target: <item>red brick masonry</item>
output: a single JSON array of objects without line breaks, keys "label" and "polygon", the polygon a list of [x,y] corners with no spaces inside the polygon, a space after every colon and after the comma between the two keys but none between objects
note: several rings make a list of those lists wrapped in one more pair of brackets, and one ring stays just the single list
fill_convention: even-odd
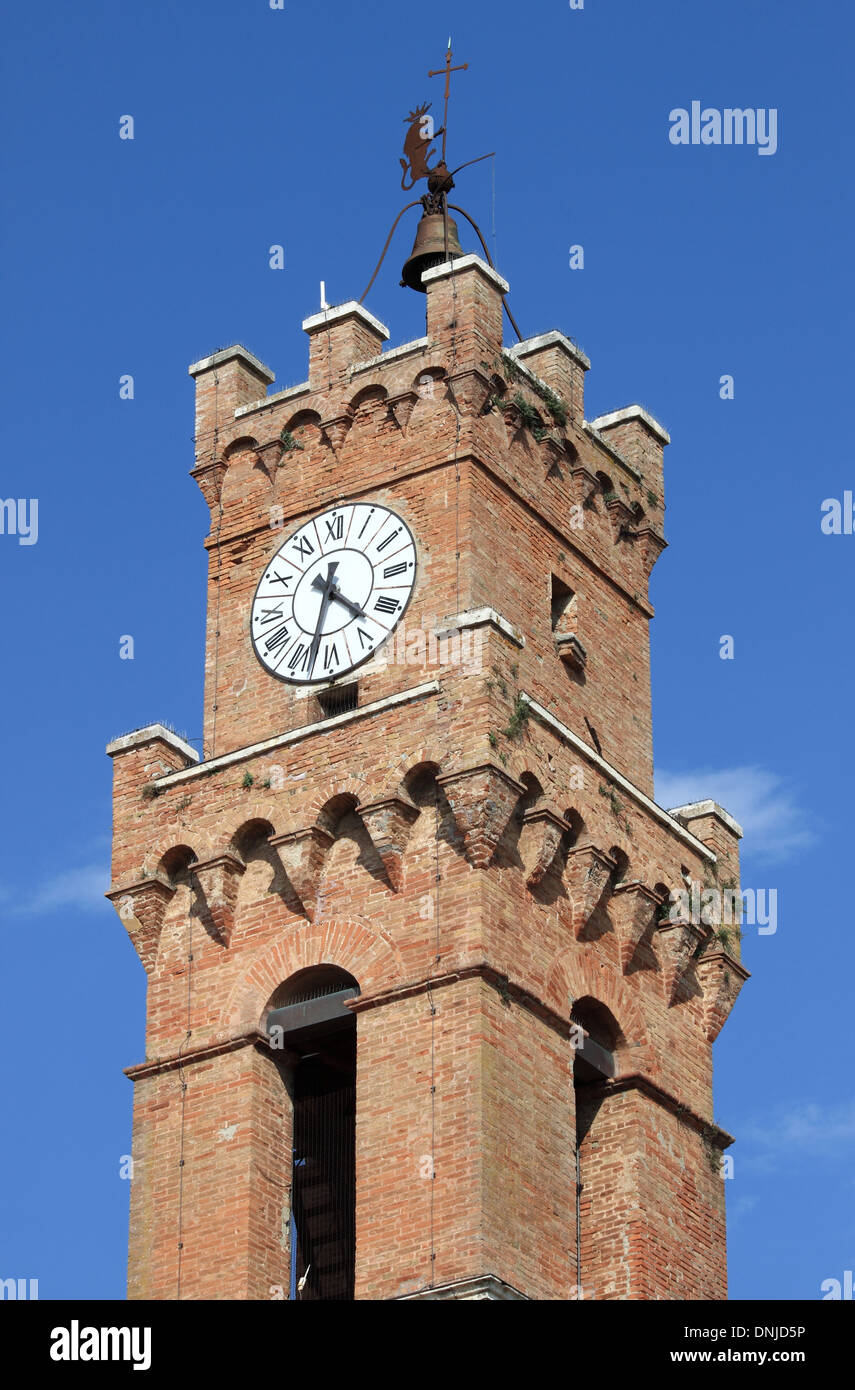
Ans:
[{"label": "red brick masonry", "polygon": [[[712,1123],[712,1046],[745,977],[737,940],[723,944],[701,926],[661,920],[661,902],[685,877],[719,886],[738,883],[737,829],[714,807],[686,824],[653,806],[648,577],[663,544],[663,430],[637,408],[587,426],[583,413],[584,354],[556,332],[503,352],[501,280],[474,256],[428,274],[426,339],[383,354],[384,329],[357,305],[309,320],[310,374],[305,386],[265,398],[272,375],[241,347],[196,364],[196,478],[211,508],[204,760],[159,725],[114,742],[113,900],[149,975],[146,1062],[136,1065],[129,1296],[168,1299],[181,1298],[267,1299],[288,1291],[291,1098],[287,1057],[271,1052],[259,1031],[274,991],[297,970],[325,962],[357,978],[357,1298],[576,1298],[576,1094],[582,1124],[581,1281],[585,1299],[726,1298],[724,1189],[718,1161],[730,1138]],[[325,719],[314,695],[271,678],[251,651],[248,618],[259,574],[291,530],[326,507],[370,499],[397,510],[416,536],[419,575],[404,625],[412,640],[358,668],[359,708]],[[574,1091],[570,1011],[597,1001],[616,1027],[616,1078]],[[418,641],[442,628],[464,634],[467,648]]]}]

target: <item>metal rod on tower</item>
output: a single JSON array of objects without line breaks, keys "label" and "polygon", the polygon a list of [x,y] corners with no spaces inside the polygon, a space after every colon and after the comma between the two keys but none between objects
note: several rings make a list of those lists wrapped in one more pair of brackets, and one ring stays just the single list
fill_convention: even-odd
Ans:
[{"label": "metal rod on tower", "polygon": [[452,57],[451,36],[449,36],[445,65],[443,69],[429,71],[428,77],[445,74],[444,107],[442,134],[442,147],[441,162],[444,166],[446,159],[447,123],[450,89],[450,74],[454,71],[468,70],[468,62],[452,68],[451,61]]}]

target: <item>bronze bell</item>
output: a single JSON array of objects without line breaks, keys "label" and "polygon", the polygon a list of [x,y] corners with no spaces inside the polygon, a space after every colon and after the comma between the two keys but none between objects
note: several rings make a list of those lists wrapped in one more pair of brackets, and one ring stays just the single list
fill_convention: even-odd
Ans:
[{"label": "bronze bell", "polygon": [[424,293],[425,289],[420,276],[427,270],[464,254],[459,241],[457,226],[452,218],[447,218],[447,251],[445,237],[444,218],[442,214],[425,213],[419,222],[412,251],[403,267],[401,284]]}]

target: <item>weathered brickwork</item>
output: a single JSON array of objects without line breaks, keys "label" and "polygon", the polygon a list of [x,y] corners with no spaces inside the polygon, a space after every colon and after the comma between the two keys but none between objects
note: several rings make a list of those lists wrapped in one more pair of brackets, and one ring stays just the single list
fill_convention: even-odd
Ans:
[{"label": "weathered brickwork", "polygon": [[[745,978],[736,939],[663,917],[668,892],[689,880],[718,885],[738,882],[737,826],[710,802],[674,817],[653,805],[647,579],[663,544],[663,430],[637,408],[584,422],[584,354],[557,332],[503,349],[501,280],[474,257],[427,273],[427,338],[383,352],[386,329],[357,305],[307,319],[309,375],[305,385],[265,397],[273,375],[241,347],[196,363],[196,478],[211,509],[203,759],[160,725],[114,742],[113,901],[148,973],[146,1061],[136,1066],[129,1294],[136,1299],[288,1297],[293,1058],[269,1049],[263,1022],[281,985],[306,967],[336,965],[357,980],[356,1298],[725,1298],[724,1190],[717,1164],[729,1137],[713,1123],[711,1046]],[[367,499],[397,510],[416,536],[419,575],[400,633],[340,685],[358,679],[358,708],[325,716],[316,692],[272,679],[250,648],[249,610],[261,571],[289,533],[324,508]],[[615,1076],[592,1081],[574,1073],[575,1020],[614,1055]],[[600,1037],[585,1008],[608,1020]],[[577,1123],[581,1188],[577,1229]]]}]

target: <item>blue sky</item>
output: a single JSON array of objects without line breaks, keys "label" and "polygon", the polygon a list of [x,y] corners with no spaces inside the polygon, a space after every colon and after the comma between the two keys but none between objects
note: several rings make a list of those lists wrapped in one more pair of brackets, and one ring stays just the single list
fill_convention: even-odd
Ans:
[{"label": "blue sky", "polygon": [[[461,175],[456,193],[486,230],[524,335],[561,328],[588,352],[587,418],[638,400],[666,425],[667,550],[654,573],[653,678],[658,800],[667,804],[714,795],[744,824],[743,884],[778,891],[778,932],[746,935],[744,958],[753,975],[716,1047],[716,1120],[738,1136],[729,1191],[731,1296],[811,1299],[855,1262],[855,1105],[851,1082],[851,981],[855,955],[850,891],[853,536],[821,533],[821,503],[855,487],[849,401],[852,360],[850,13],[838,3],[587,0],[581,12],[566,4],[293,4],[274,12],[266,0],[150,0],[144,5],[44,0],[7,12],[1,88],[4,300],[1,498],[39,498],[38,543],[0,534],[4,664],[0,825],[1,1087],[5,1125],[0,1161],[0,1276],[39,1277],[41,1297],[123,1297],[128,1193],[119,1165],[130,1146],[131,1086],[121,1069],[144,1056],[144,976],[118,919],[105,901],[110,830],[109,737],[160,718],[200,735],[207,510],[193,482],[191,360],[238,340],[270,364],[281,388],[306,376],[302,318],[316,309],[321,278],[331,302],[360,297],[402,198],[398,162],[406,111],[442,91],[425,73],[442,63],[447,35],[470,70],[455,80],[448,153],[451,164],[496,149],[494,240],[491,161]],[[670,144],[669,111],[692,104],[778,110],[778,150]],[[423,300],[396,285],[415,225],[407,221],[367,303],[400,343],[423,332]],[[285,270],[268,269],[268,247],[285,246]],[[121,374],[135,376],[134,401],[118,399]],[[569,269],[570,245],[584,245],[585,269]],[[134,141],[118,139],[123,114],[135,118]],[[118,659],[124,634],[135,638],[135,660]],[[734,399],[719,398],[721,375],[734,376]],[[734,660],[719,659],[722,635],[734,637]]]}]

